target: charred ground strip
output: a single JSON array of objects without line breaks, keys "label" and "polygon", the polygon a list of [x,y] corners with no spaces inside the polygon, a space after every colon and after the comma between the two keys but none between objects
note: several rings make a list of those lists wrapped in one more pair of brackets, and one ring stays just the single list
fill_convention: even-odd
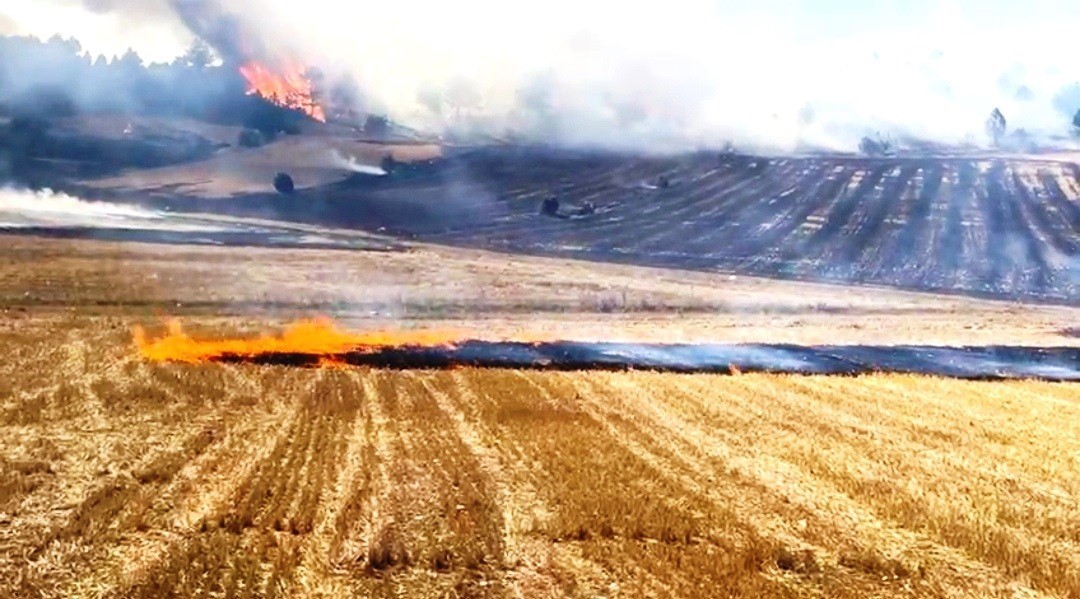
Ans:
[{"label": "charred ground strip", "polygon": [[419,347],[409,346],[341,353],[330,356],[304,353],[270,353],[254,355],[224,355],[216,359],[221,362],[315,367],[331,363],[342,365],[396,369],[443,369],[461,367],[572,371],[591,370],[617,371],[636,370],[683,373],[723,373],[756,372],[819,375],[852,375],[883,372],[912,373],[973,380],[1034,379],[1057,381],[1080,381],[1080,348],[1068,347],[1047,348],[1008,346],[953,347],[935,346],[810,346],[757,344],[727,345],[602,343],[558,342],[534,343],[467,341],[453,347]]}]

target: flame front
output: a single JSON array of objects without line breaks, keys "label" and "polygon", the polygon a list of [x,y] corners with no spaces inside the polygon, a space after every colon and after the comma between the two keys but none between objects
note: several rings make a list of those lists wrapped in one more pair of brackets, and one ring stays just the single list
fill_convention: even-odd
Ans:
[{"label": "flame front", "polygon": [[454,331],[407,331],[352,333],[339,329],[328,319],[301,320],[288,326],[278,336],[264,335],[258,337],[211,340],[195,339],[184,333],[178,321],[170,321],[166,336],[151,340],[140,326],[134,329],[134,341],[141,355],[146,359],[157,362],[199,363],[216,361],[226,357],[250,357],[277,354],[301,354],[323,356],[320,363],[327,366],[338,364],[334,357],[349,352],[375,351],[381,348],[423,346],[452,347],[462,336]]},{"label": "flame front", "polygon": [[313,84],[308,77],[306,67],[288,62],[279,73],[257,61],[251,61],[240,67],[240,72],[248,83],[248,95],[256,94],[276,105],[301,111],[319,122],[326,122],[325,110],[314,98]]}]

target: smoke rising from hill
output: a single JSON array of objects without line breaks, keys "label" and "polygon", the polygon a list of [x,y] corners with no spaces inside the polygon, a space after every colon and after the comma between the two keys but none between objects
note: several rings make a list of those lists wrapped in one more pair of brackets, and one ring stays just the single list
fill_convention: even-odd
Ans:
[{"label": "smoke rising from hill", "polygon": [[[1045,0],[1029,11],[965,2],[915,2],[893,15],[883,8],[857,18],[850,7],[828,14],[792,0],[783,0],[732,7],[703,0],[678,0],[662,4],[556,0],[546,3],[499,3],[477,0],[347,4],[329,0],[171,0],[177,18],[224,53],[291,53],[333,75],[357,80],[368,111],[383,113],[409,126],[463,134],[476,133],[566,144],[659,150],[721,145],[729,139],[742,147],[789,149],[811,146],[854,150],[861,136],[875,132],[947,143],[988,143],[982,125],[993,107],[1000,107],[1013,127],[1035,134],[1064,134],[1076,105],[1060,93],[1077,79],[1068,45],[1080,16],[1078,7]],[[121,3],[83,0],[101,10]]]}]

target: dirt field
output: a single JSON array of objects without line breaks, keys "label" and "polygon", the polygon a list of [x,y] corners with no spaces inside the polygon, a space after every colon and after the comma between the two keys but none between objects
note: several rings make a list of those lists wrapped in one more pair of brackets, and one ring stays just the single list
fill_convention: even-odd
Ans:
[{"label": "dirt field", "polygon": [[1074,309],[640,269],[421,247],[410,253],[373,253],[176,247],[5,237],[0,259],[0,340],[7,353],[0,367],[0,597],[317,596],[579,596],[1080,597],[1080,392],[1076,385],[1028,382],[986,383],[891,375],[853,378],[479,371],[417,372],[145,363],[134,352],[131,327],[178,315],[190,329],[207,334],[254,331],[301,316],[325,313],[355,328],[457,325],[496,335],[539,330],[557,336],[814,342],[984,340],[1076,345]]}]

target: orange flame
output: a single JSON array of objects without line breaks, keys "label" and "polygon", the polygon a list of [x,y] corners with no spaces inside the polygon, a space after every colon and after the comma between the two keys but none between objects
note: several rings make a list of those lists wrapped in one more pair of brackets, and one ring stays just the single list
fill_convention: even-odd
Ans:
[{"label": "orange flame", "polygon": [[141,355],[150,361],[192,363],[210,362],[228,356],[244,357],[263,356],[269,354],[308,354],[326,356],[319,361],[324,367],[341,365],[333,356],[348,352],[373,351],[381,348],[407,346],[440,346],[451,347],[462,338],[459,333],[450,331],[407,331],[352,333],[338,329],[329,319],[322,318],[311,320],[302,320],[288,326],[277,336],[266,335],[245,339],[197,340],[184,333],[178,321],[169,321],[167,335],[151,341],[141,326],[134,329],[134,342]]},{"label": "orange flame", "polygon": [[257,94],[263,98],[279,106],[301,111],[317,121],[326,122],[325,110],[314,98],[313,84],[307,75],[307,68],[293,63],[287,63],[280,73],[257,61],[250,61],[239,68],[240,72],[249,84],[247,95]]}]

